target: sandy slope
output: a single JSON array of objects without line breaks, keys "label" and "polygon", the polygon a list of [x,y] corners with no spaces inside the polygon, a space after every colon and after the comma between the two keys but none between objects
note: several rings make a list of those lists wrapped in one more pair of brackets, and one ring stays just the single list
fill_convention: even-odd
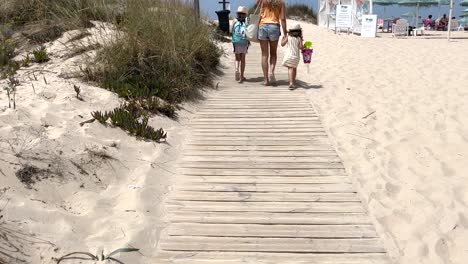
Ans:
[{"label": "sandy slope", "polygon": [[313,40],[315,52],[309,75],[305,67],[301,67],[299,76],[314,86],[309,89],[310,100],[314,103],[350,174],[355,178],[384,238],[391,255],[400,263],[447,263],[462,264],[467,262],[468,254],[468,137],[468,33],[458,32],[455,36],[464,38],[449,43],[444,39],[394,39],[386,37],[374,39],[364,39],[357,36],[336,35],[314,26],[303,24],[305,31],[305,40]]},{"label": "sandy slope", "polygon": [[[17,77],[21,82],[17,94],[17,111],[8,108],[5,90],[0,90],[0,212],[0,263],[35,263],[56,263],[51,259],[75,251],[96,252],[101,248],[107,253],[119,247],[135,247],[140,249],[140,253],[130,253],[120,258],[129,263],[143,263],[152,257],[165,219],[160,205],[169,190],[174,169],[173,164],[185,133],[184,124],[190,115],[190,106],[179,112],[179,120],[175,121],[162,117],[153,117],[150,122],[156,128],[163,127],[168,133],[167,145],[137,140],[118,128],[105,127],[98,123],[79,125],[79,123],[91,118],[91,110],[110,110],[120,104],[120,100],[112,93],[73,78],[86,57],[82,55],[69,58],[69,54],[84,44],[76,46],[68,41],[79,32],[71,32],[58,40],[45,45],[53,60],[42,65],[34,64],[19,71]],[[46,170],[47,179],[42,179],[29,187],[21,183],[14,173],[27,164]],[[91,30],[92,36],[80,41],[87,45],[105,41],[113,31],[99,27]],[[81,86],[83,101],[76,99],[73,85]],[[93,57],[94,51],[90,51],[84,55]],[[0,80],[0,87],[4,87],[6,82]]]}]

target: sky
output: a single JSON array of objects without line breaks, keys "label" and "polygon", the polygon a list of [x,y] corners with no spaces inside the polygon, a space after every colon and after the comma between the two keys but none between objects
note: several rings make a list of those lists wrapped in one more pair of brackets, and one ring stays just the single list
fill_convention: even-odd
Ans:
[{"label": "sky", "polygon": [[[200,0],[201,9],[206,15],[213,19],[217,18],[215,11],[222,9],[222,5],[217,3],[222,0]],[[448,16],[449,10],[449,5],[445,6],[440,6],[440,11],[437,6],[431,7],[421,7],[419,12],[422,17],[427,17],[427,15],[432,14],[436,18],[446,13]],[[409,7],[394,5],[396,6],[386,6],[386,17],[391,16],[398,17],[403,14],[409,12],[415,12],[417,7]],[[230,0],[230,8],[231,12],[235,12],[240,4],[241,5],[249,7],[252,6],[255,0]],[[318,0],[285,0],[289,4],[299,3],[302,4],[306,4],[310,6],[315,10],[317,10]],[[459,6],[460,0],[454,0],[454,16],[458,17],[466,7]],[[384,14],[384,7],[380,6],[374,5],[374,14],[376,14],[381,18]]]}]

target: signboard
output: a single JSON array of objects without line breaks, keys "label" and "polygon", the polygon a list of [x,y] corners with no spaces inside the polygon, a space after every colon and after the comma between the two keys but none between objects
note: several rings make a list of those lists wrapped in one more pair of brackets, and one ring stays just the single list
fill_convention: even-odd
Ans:
[{"label": "signboard", "polygon": [[361,37],[368,37],[373,38],[376,36],[377,22],[377,15],[363,15],[362,18]]},{"label": "signboard", "polygon": [[350,5],[337,5],[336,8],[336,18],[335,23],[336,23],[335,27],[338,28],[351,28],[352,26],[352,6]]}]

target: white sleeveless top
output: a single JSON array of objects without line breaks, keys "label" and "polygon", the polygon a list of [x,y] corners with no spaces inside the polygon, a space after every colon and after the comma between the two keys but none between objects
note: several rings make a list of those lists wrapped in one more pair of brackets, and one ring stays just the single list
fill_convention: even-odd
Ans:
[{"label": "white sleeveless top", "polygon": [[283,59],[282,65],[286,67],[290,67],[297,68],[298,65],[300,60],[300,53],[299,44],[301,40],[300,38],[299,38],[288,36],[288,42],[286,46],[285,55]]}]

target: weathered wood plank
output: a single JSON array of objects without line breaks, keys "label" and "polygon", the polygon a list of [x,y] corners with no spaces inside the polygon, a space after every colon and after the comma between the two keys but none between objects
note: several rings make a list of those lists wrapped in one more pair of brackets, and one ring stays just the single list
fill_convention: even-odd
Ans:
[{"label": "weathered wood plank", "polygon": [[261,237],[312,238],[376,238],[377,236],[373,226],[369,225],[270,225],[248,224],[239,225],[233,224],[208,224],[186,223],[178,223],[171,225],[168,229],[168,235],[173,236],[207,236],[252,237]]},{"label": "weathered wood plank", "polygon": [[275,151],[279,152],[296,151],[335,151],[330,145],[296,146],[295,145],[293,149],[291,146],[275,146],[277,145],[269,146],[245,146],[241,145],[229,146],[195,146],[184,146],[184,150],[206,150],[217,151],[221,150],[226,151],[236,150],[241,151]]},{"label": "weathered wood plank", "polygon": [[294,162],[287,163],[283,162],[261,163],[248,162],[250,163],[242,162],[181,162],[180,165],[181,168],[208,168],[231,169],[271,169],[275,170],[292,169],[323,169],[344,168],[341,162],[307,162],[292,163]]},{"label": "weathered wood plank", "polygon": [[219,183],[215,184],[199,183],[186,183],[175,186],[175,190],[187,191],[228,192],[281,192],[304,193],[354,193],[355,191],[353,185],[344,183],[340,184],[280,184],[282,185],[274,184],[229,184]]},{"label": "weathered wood plank", "polygon": [[341,159],[337,156],[321,156],[299,157],[264,157],[254,156],[250,157],[246,156],[242,157],[222,156],[186,156],[181,159],[182,162],[244,162],[253,162],[257,163],[268,162],[294,163],[301,162],[341,162]]},{"label": "weathered wood plank", "polygon": [[247,146],[289,146],[289,150],[294,150],[298,146],[327,146],[331,147],[328,141],[328,137],[318,137],[313,139],[303,140],[251,140],[211,140],[209,139],[205,140],[189,141],[185,143],[188,145],[211,146],[240,146],[238,145]]},{"label": "weathered wood plank", "polygon": [[191,135],[195,138],[202,137],[226,137],[230,138],[235,137],[246,137],[269,138],[277,138],[302,137],[306,138],[320,136],[324,137],[328,135],[323,131],[319,132],[313,131],[315,132],[272,132],[274,133],[268,132],[208,132],[206,131],[202,132],[198,132],[194,131]]},{"label": "weathered wood plank", "polygon": [[324,224],[332,225],[363,224],[372,224],[367,215],[363,213],[279,213],[246,212],[226,212],[222,213],[204,212],[176,212],[167,214],[173,223],[187,222],[196,223],[212,223],[225,224],[225,223],[238,224],[315,224],[319,225]]},{"label": "weathered wood plank", "polygon": [[225,156],[234,157],[315,157],[338,156],[334,151],[328,151],[326,150],[322,151],[318,150],[314,151],[299,151],[301,150],[295,151],[247,151],[243,150],[221,151],[195,150],[185,149],[183,156],[212,156],[221,157]]},{"label": "weathered wood plank", "polygon": [[200,168],[180,168],[178,171],[182,174],[189,174],[202,176],[207,175],[215,175],[222,176],[226,175],[231,176],[237,176],[235,175],[243,176],[247,175],[252,176],[302,176],[306,177],[311,176],[333,176],[346,175],[344,168],[330,168],[324,169],[316,168],[295,170],[287,169],[282,169],[278,170],[274,169],[229,169],[221,168],[223,169],[210,168],[206,169]]},{"label": "weathered wood plank", "polygon": [[184,201],[188,200],[195,201],[267,201],[276,202],[274,201],[285,202],[289,201],[292,202],[342,202],[340,201],[356,202],[360,201],[359,197],[354,193],[296,193],[274,192],[269,192],[265,193],[259,192],[214,192],[192,191],[174,191],[170,196],[171,200]]},{"label": "weathered wood plank", "polygon": [[251,252],[220,252],[198,251],[162,251],[158,256],[157,264],[237,264],[241,263],[256,264],[389,264],[391,263],[385,253],[356,253],[350,254],[340,253],[334,254],[292,253],[273,253]]},{"label": "weathered wood plank", "polygon": [[167,210],[175,212],[185,211],[206,212],[260,212],[283,213],[307,212],[312,213],[364,213],[365,211],[360,202],[248,202],[244,201],[240,202],[214,201],[171,201],[166,203]]},{"label": "weathered wood plank", "polygon": [[207,237],[185,236],[172,236],[167,239],[160,242],[160,247],[165,250],[176,250],[182,248],[186,250],[240,252],[279,252],[288,253],[292,252],[311,253],[383,253],[385,252],[378,239],[372,238],[348,239],[330,239],[298,238],[256,238],[224,237]]},{"label": "weathered wood plank", "polygon": [[351,183],[350,177],[344,176],[331,176],[325,177],[321,176],[301,177],[295,177],[291,176],[287,177],[281,176],[208,176],[186,175],[177,176],[175,181],[178,183],[183,182],[193,182],[216,183],[231,183],[268,184],[307,184],[311,183],[316,184],[320,183],[324,184],[331,183]]}]

